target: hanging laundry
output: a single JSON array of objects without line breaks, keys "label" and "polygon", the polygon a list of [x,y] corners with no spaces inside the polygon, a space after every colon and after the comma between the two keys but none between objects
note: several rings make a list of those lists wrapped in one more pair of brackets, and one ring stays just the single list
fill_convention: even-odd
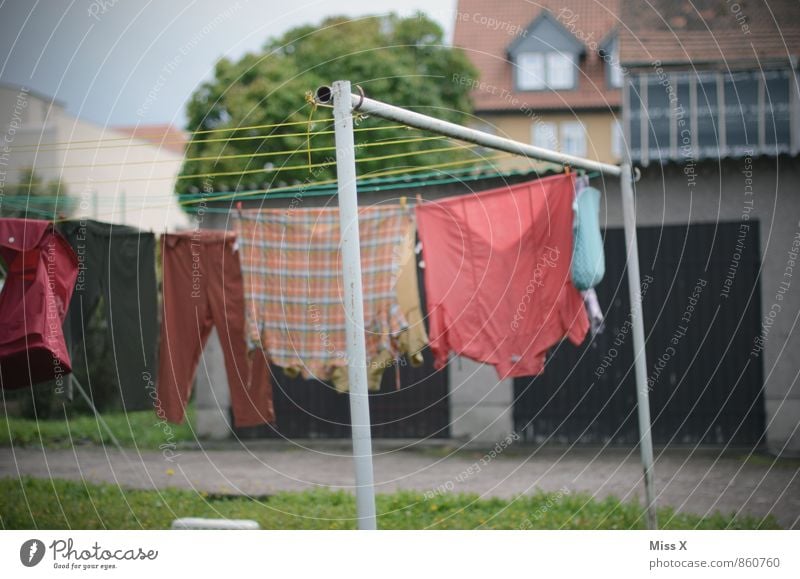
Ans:
[{"label": "hanging laundry", "polygon": [[67,319],[67,335],[73,347],[78,344],[85,343],[84,332],[95,309],[103,300],[112,350],[116,385],[125,411],[153,409],[153,394],[147,387],[155,374],[157,329],[157,289],[155,267],[155,238],[153,234],[133,227],[87,220],[73,220],[60,223],[59,228],[78,256],[79,273]]},{"label": "hanging laundry", "polygon": [[401,268],[398,274],[396,286],[398,303],[408,325],[398,338],[400,352],[407,356],[412,366],[419,367],[423,362],[422,351],[428,344],[428,338],[425,326],[419,291],[416,254],[416,223],[412,222],[405,240],[401,260]]},{"label": "hanging laundry", "polygon": [[[422,351],[427,345],[428,339],[424,323],[419,293],[415,247],[416,243],[416,225],[412,222],[402,241],[397,275],[394,284],[398,306],[408,324],[392,342],[393,348],[380,351],[377,357],[369,360],[367,369],[368,389],[375,391],[379,390],[385,370],[398,364],[398,356],[404,355],[412,366],[419,367],[423,362]],[[331,376],[331,380],[338,391],[343,392],[349,390],[348,369],[345,365],[334,369]]]},{"label": "hanging laundry", "polygon": [[588,180],[583,177],[576,188],[576,193],[574,205],[574,241],[572,271],[572,282],[578,290],[587,290],[595,287],[602,281],[605,271],[605,263],[603,241],[600,229],[599,214],[600,192],[596,189],[588,186]]},{"label": "hanging laundry", "polygon": [[252,359],[248,356],[245,329],[243,284],[235,232],[196,230],[162,236],[163,282],[163,310],[159,356],[158,401],[166,419],[174,423],[183,423],[186,404],[190,397],[197,366],[212,328],[216,327],[222,345],[235,425],[241,427],[274,422],[271,379],[264,358],[255,353]]},{"label": "hanging laundry", "polygon": [[596,336],[603,333],[605,328],[604,323],[604,316],[597,297],[596,292],[593,288],[581,292],[589,319],[592,336]]},{"label": "hanging laundry", "polygon": [[5,218],[0,220],[0,255],[5,263],[6,277],[0,293],[0,386],[5,389],[20,388],[53,379],[57,388],[64,387],[64,377],[71,372],[71,363],[62,328],[78,271],[77,258],[65,239],[54,230],[50,221]]},{"label": "hanging laundry", "polygon": [[[347,365],[346,351],[344,298],[341,271],[339,211],[334,208],[293,210],[245,210],[235,219],[241,245],[250,346],[267,350],[271,361],[289,373],[329,381],[335,368]],[[398,271],[401,243],[409,230],[412,214],[398,205],[384,205],[359,209],[366,347],[368,360],[375,360],[382,351],[393,349],[390,341],[408,326],[398,305],[393,284]]]},{"label": "hanging laundry", "polygon": [[417,221],[426,265],[425,282],[431,346],[437,367],[445,366],[450,352],[495,366],[500,377],[535,375],[543,371],[546,351],[566,336],[577,346],[585,337],[589,326],[582,298],[571,282],[573,176],[560,175],[475,194],[427,203],[417,207]]}]

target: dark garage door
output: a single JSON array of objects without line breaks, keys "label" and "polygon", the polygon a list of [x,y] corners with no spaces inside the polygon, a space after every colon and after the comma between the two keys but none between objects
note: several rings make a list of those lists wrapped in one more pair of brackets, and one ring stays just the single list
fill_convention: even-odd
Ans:
[{"label": "dark garage door", "polygon": [[[752,221],[747,232],[736,223],[640,228],[638,235],[642,278],[650,280],[643,299],[650,398],[654,441],[661,444],[757,444],[764,434],[764,414],[762,394],[763,371],[760,357],[750,355],[760,328],[760,308],[758,223]],[[637,443],[636,398],[630,327],[623,230],[606,231],[606,277],[596,291],[606,316],[606,332],[578,348],[565,344],[558,347],[550,354],[545,371],[540,377],[515,379],[514,421],[517,432],[531,442]]]},{"label": "dark garage door", "polygon": [[[447,393],[447,370],[433,370],[431,353],[425,351],[425,364],[418,368],[400,364],[400,389],[397,389],[394,368],[386,369],[380,392],[370,393],[370,413],[373,436],[387,438],[421,438],[426,437],[445,438],[449,436],[449,411]],[[350,416],[348,395],[336,392],[331,385],[319,381],[287,378],[280,369],[274,367],[274,401],[277,419],[277,429],[266,427],[238,429],[237,434],[243,438],[266,437],[311,438],[350,438]]]},{"label": "dark garage door", "polygon": [[[447,438],[449,433],[448,369],[434,370],[432,353],[426,349],[423,353],[424,364],[418,368],[402,363],[385,371],[380,390],[369,395],[372,436],[378,438]],[[338,392],[329,384],[318,381],[286,377],[279,368],[273,366],[274,386],[274,402],[277,420],[276,429],[268,426],[235,430],[238,436],[245,438],[272,437],[305,438],[350,438],[350,413],[348,396]],[[425,296],[423,280],[424,270],[418,269],[419,292],[423,308],[425,308]],[[399,382],[395,371],[399,369]]]}]

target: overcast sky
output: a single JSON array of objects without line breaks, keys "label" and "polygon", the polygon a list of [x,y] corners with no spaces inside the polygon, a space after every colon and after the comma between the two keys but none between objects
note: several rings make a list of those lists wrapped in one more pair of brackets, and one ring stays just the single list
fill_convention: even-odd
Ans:
[{"label": "overcast sky", "polygon": [[268,38],[279,35],[295,25],[319,22],[327,16],[343,14],[351,17],[392,12],[407,15],[421,9],[441,24],[451,39],[456,0],[347,0],[343,2],[304,0],[241,0],[237,1],[199,0],[140,1],[128,0],[0,0],[0,82],[24,86],[64,102],[71,113],[103,125],[121,125],[171,122],[184,127],[184,104],[197,85],[210,77],[215,62],[223,56],[235,59],[249,51],[258,50]]}]

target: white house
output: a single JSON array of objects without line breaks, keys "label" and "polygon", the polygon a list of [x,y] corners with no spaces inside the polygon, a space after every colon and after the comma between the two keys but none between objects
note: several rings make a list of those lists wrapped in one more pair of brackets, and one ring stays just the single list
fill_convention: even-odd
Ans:
[{"label": "white house", "polygon": [[31,168],[46,181],[60,179],[75,204],[71,217],[89,217],[102,221],[129,225],[156,232],[172,231],[189,227],[191,220],[177,203],[174,186],[184,158],[185,133],[169,125],[122,127],[104,127],[70,115],[61,102],[23,87],[0,85],[0,197],[10,194],[20,179],[21,172]]}]

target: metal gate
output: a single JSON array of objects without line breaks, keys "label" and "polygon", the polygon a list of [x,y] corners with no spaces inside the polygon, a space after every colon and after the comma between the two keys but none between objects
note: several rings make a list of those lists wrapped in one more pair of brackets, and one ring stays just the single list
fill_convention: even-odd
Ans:
[{"label": "metal gate", "polygon": [[[700,224],[638,228],[648,371],[653,437],[659,444],[758,444],[764,435],[763,366],[756,343],[760,334],[759,223],[751,221],[749,229],[737,223]],[[606,230],[606,277],[596,290],[606,318],[605,332],[578,348],[563,344],[554,349],[541,376],[515,379],[514,424],[525,440],[534,441],[634,444],[638,442],[632,342],[625,271],[625,243],[622,229]]]},{"label": "metal gate", "polygon": [[[369,401],[373,438],[445,438],[449,436],[449,410],[447,394],[448,381],[446,368],[438,371],[433,369],[432,356],[426,349],[424,353],[425,363],[417,369],[402,362],[398,366],[400,377],[398,390],[394,367],[387,369],[379,392],[370,393]],[[237,435],[242,438],[275,437],[302,438],[348,438],[350,434],[350,409],[347,395],[335,391],[332,385],[320,381],[286,377],[279,368],[273,366],[274,384],[274,400],[277,422],[275,429],[268,426],[237,429]]]}]

